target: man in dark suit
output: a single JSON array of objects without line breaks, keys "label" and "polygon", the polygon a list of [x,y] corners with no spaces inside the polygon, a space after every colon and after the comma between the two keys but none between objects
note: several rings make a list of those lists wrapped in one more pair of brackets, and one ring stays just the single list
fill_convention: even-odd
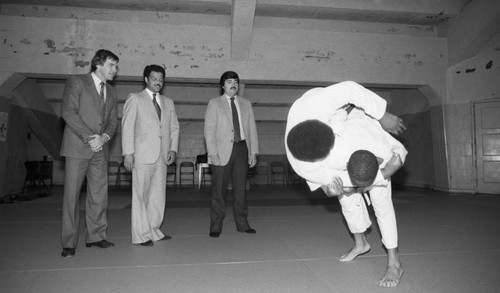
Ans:
[{"label": "man in dark suit", "polygon": [[153,241],[167,240],[171,238],[160,230],[163,221],[166,199],[166,186],[167,166],[175,161],[178,147],[179,131],[179,125],[174,105],[173,100],[159,93],[164,84],[165,72],[164,68],[158,65],[149,65],[144,68],[143,77],[147,87],[139,93],[131,93],[128,97],[123,109],[122,126],[122,150],[124,157],[125,168],[132,172],[132,243],[144,246],[154,246]]},{"label": "man in dark suit", "polygon": [[237,231],[253,234],[257,232],[248,225],[248,209],[245,196],[246,180],[248,169],[256,165],[258,151],[258,135],[252,106],[250,101],[237,95],[239,87],[239,77],[234,71],[227,71],[220,77],[220,84],[223,94],[209,102],[205,116],[204,134],[206,142],[208,155],[212,170],[212,184],[210,218],[211,218],[209,236],[216,238],[220,236],[225,215],[225,199],[229,178],[232,178],[232,187],[234,194],[233,209]]},{"label": "man in dark suit", "polygon": [[62,116],[66,124],[61,149],[61,155],[65,157],[65,173],[62,215],[62,257],[69,257],[74,256],[78,241],[79,213],[79,202],[80,192],[84,178],[87,177],[87,190],[85,211],[86,229],[86,247],[93,247],[108,248],[115,245],[106,240],[107,226],[108,183],[107,174],[107,163],[109,159],[109,151],[107,142],[111,140],[117,128],[117,115],[116,108],[117,96],[113,87],[106,83],[114,78],[117,72],[119,58],[110,51],[102,49],[97,51],[91,62],[91,72],[84,75],[71,76],[68,80],[64,90],[62,102]]}]

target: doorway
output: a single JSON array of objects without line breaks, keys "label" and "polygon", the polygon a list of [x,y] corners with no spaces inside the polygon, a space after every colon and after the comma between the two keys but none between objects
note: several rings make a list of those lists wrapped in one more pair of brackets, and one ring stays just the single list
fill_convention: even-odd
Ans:
[{"label": "doorway", "polygon": [[475,145],[477,184],[476,189],[478,193],[500,194],[500,100],[477,102],[472,104],[474,116],[473,123],[474,121]]}]

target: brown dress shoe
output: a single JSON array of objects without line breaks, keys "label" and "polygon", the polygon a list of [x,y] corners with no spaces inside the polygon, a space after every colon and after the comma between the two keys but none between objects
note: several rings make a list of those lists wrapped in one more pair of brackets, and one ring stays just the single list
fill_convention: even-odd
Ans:
[{"label": "brown dress shoe", "polygon": [[162,238],[158,240],[161,241],[168,240],[172,239],[172,237],[168,235],[166,235]]}]

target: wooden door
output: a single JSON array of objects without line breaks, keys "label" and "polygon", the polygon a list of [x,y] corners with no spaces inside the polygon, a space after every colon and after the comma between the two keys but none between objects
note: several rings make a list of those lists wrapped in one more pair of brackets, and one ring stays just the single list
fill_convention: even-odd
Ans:
[{"label": "wooden door", "polygon": [[495,101],[490,101],[480,102],[473,104],[474,109],[475,141],[476,164],[477,176],[477,192],[481,193],[500,194],[500,100]]}]

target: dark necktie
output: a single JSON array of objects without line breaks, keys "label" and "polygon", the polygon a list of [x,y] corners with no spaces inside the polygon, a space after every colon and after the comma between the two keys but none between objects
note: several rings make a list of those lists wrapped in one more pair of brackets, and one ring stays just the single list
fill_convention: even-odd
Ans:
[{"label": "dark necktie", "polygon": [[156,94],[153,94],[153,103],[157,113],[159,120],[161,120],[161,109],[158,103],[157,102],[156,98]]},{"label": "dark necktie", "polygon": [[236,142],[236,143],[241,141],[240,128],[237,109],[234,100],[236,98],[232,97],[230,98],[231,102],[231,106],[233,123],[234,131],[234,142]]},{"label": "dark necktie", "polygon": [[104,120],[105,116],[105,93],[104,95],[105,83],[103,82],[100,83],[101,89],[100,88],[101,106],[101,112],[103,120]]}]

